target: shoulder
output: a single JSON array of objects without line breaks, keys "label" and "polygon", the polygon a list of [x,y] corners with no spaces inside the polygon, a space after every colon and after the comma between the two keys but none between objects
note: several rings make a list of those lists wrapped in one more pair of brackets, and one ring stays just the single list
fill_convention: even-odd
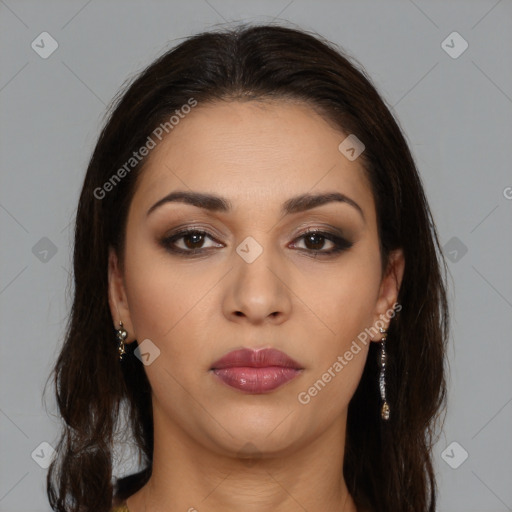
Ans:
[{"label": "shoulder", "polygon": [[113,506],[110,510],[110,512],[130,512],[126,504],[126,501],[122,501],[121,503],[118,503],[114,505]]}]

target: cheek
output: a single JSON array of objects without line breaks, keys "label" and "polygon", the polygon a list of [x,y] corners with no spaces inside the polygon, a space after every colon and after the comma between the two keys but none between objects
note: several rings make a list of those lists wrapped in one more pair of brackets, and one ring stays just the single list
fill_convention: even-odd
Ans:
[{"label": "cheek", "polygon": [[363,255],[359,253],[345,258],[339,264],[320,275],[318,272],[303,284],[300,294],[312,313],[317,319],[318,328],[335,337],[342,343],[354,337],[367,327],[369,327],[372,320],[378,295],[380,280],[380,274],[379,263],[376,257]]},{"label": "cheek", "polygon": [[142,236],[137,236],[128,231],[126,247],[125,266],[126,291],[129,305],[131,319],[138,341],[148,338],[159,344],[163,336],[167,333],[185,312],[181,312],[186,306],[181,299],[182,293],[177,292],[183,286],[180,280],[179,273],[175,271],[163,252],[157,250],[155,243]]},{"label": "cheek", "polygon": [[333,414],[337,414],[348,405],[360,381],[366,363],[369,347],[371,342],[365,330],[371,326],[380,277],[378,270],[367,261],[360,259],[337,269],[330,279],[317,280],[317,284],[324,284],[321,288],[313,286],[303,290],[303,296],[308,297],[307,303],[318,317],[313,325],[318,326],[314,330],[309,326],[310,338],[315,340],[314,349],[309,350],[309,360],[312,370],[300,390],[299,403],[309,405],[311,416],[319,422],[329,422]]},{"label": "cheek", "polygon": [[162,338],[167,331],[178,321],[181,311],[186,305],[179,299],[180,295],[175,292],[180,288],[180,281],[174,273],[168,271],[164,273],[158,264],[149,264],[135,254],[127,261],[127,281],[126,286],[131,318],[138,339],[148,338],[158,340]]},{"label": "cheek", "polygon": [[179,357],[199,349],[193,347],[200,342],[199,334],[208,327],[209,312],[203,310],[209,302],[208,291],[220,280],[215,271],[201,272],[197,271],[197,262],[190,265],[178,265],[169,256],[149,245],[144,246],[140,244],[132,244],[133,250],[126,256],[126,287],[132,323],[139,343],[146,339],[153,341],[165,355],[169,356],[170,361],[179,362]]}]

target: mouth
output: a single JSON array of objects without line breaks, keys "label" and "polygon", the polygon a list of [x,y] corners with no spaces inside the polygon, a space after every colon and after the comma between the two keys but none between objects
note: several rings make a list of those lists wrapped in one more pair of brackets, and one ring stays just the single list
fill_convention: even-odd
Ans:
[{"label": "mouth", "polygon": [[282,386],[302,373],[304,369],[300,364],[281,351],[274,349],[253,350],[244,348],[227,354],[213,364],[210,371],[224,383],[232,388],[252,394],[267,393]]}]

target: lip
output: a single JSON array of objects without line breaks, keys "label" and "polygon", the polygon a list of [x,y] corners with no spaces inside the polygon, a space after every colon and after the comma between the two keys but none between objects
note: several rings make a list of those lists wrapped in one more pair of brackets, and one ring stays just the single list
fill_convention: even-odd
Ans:
[{"label": "lip", "polygon": [[253,394],[269,392],[283,385],[299,375],[304,369],[301,364],[291,358],[283,352],[273,348],[254,350],[245,348],[230,352],[211,365],[210,371],[224,383],[233,388]]}]

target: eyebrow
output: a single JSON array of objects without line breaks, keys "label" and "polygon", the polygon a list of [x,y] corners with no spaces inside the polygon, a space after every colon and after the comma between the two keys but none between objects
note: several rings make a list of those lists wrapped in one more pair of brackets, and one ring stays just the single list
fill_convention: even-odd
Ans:
[{"label": "eyebrow", "polygon": [[[147,215],[149,215],[158,208],[163,205],[170,202],[179,202],[189,204],[210,211],[227,213],[232,210],[232,203],[227,199],[216,195],[204,193],[185,191],[174,191],[162,198],[149,208]],[[339,202],[348,204],[358,211],[365,221],[365,217],[362,208],[352,199],[345,195],[338,192],[332,192],[328,193],[314,194],[307,193],[296,196],[289,199],[283,203],[281,210],[282,216],[286,215],[301,212],[333,202]]]}]

